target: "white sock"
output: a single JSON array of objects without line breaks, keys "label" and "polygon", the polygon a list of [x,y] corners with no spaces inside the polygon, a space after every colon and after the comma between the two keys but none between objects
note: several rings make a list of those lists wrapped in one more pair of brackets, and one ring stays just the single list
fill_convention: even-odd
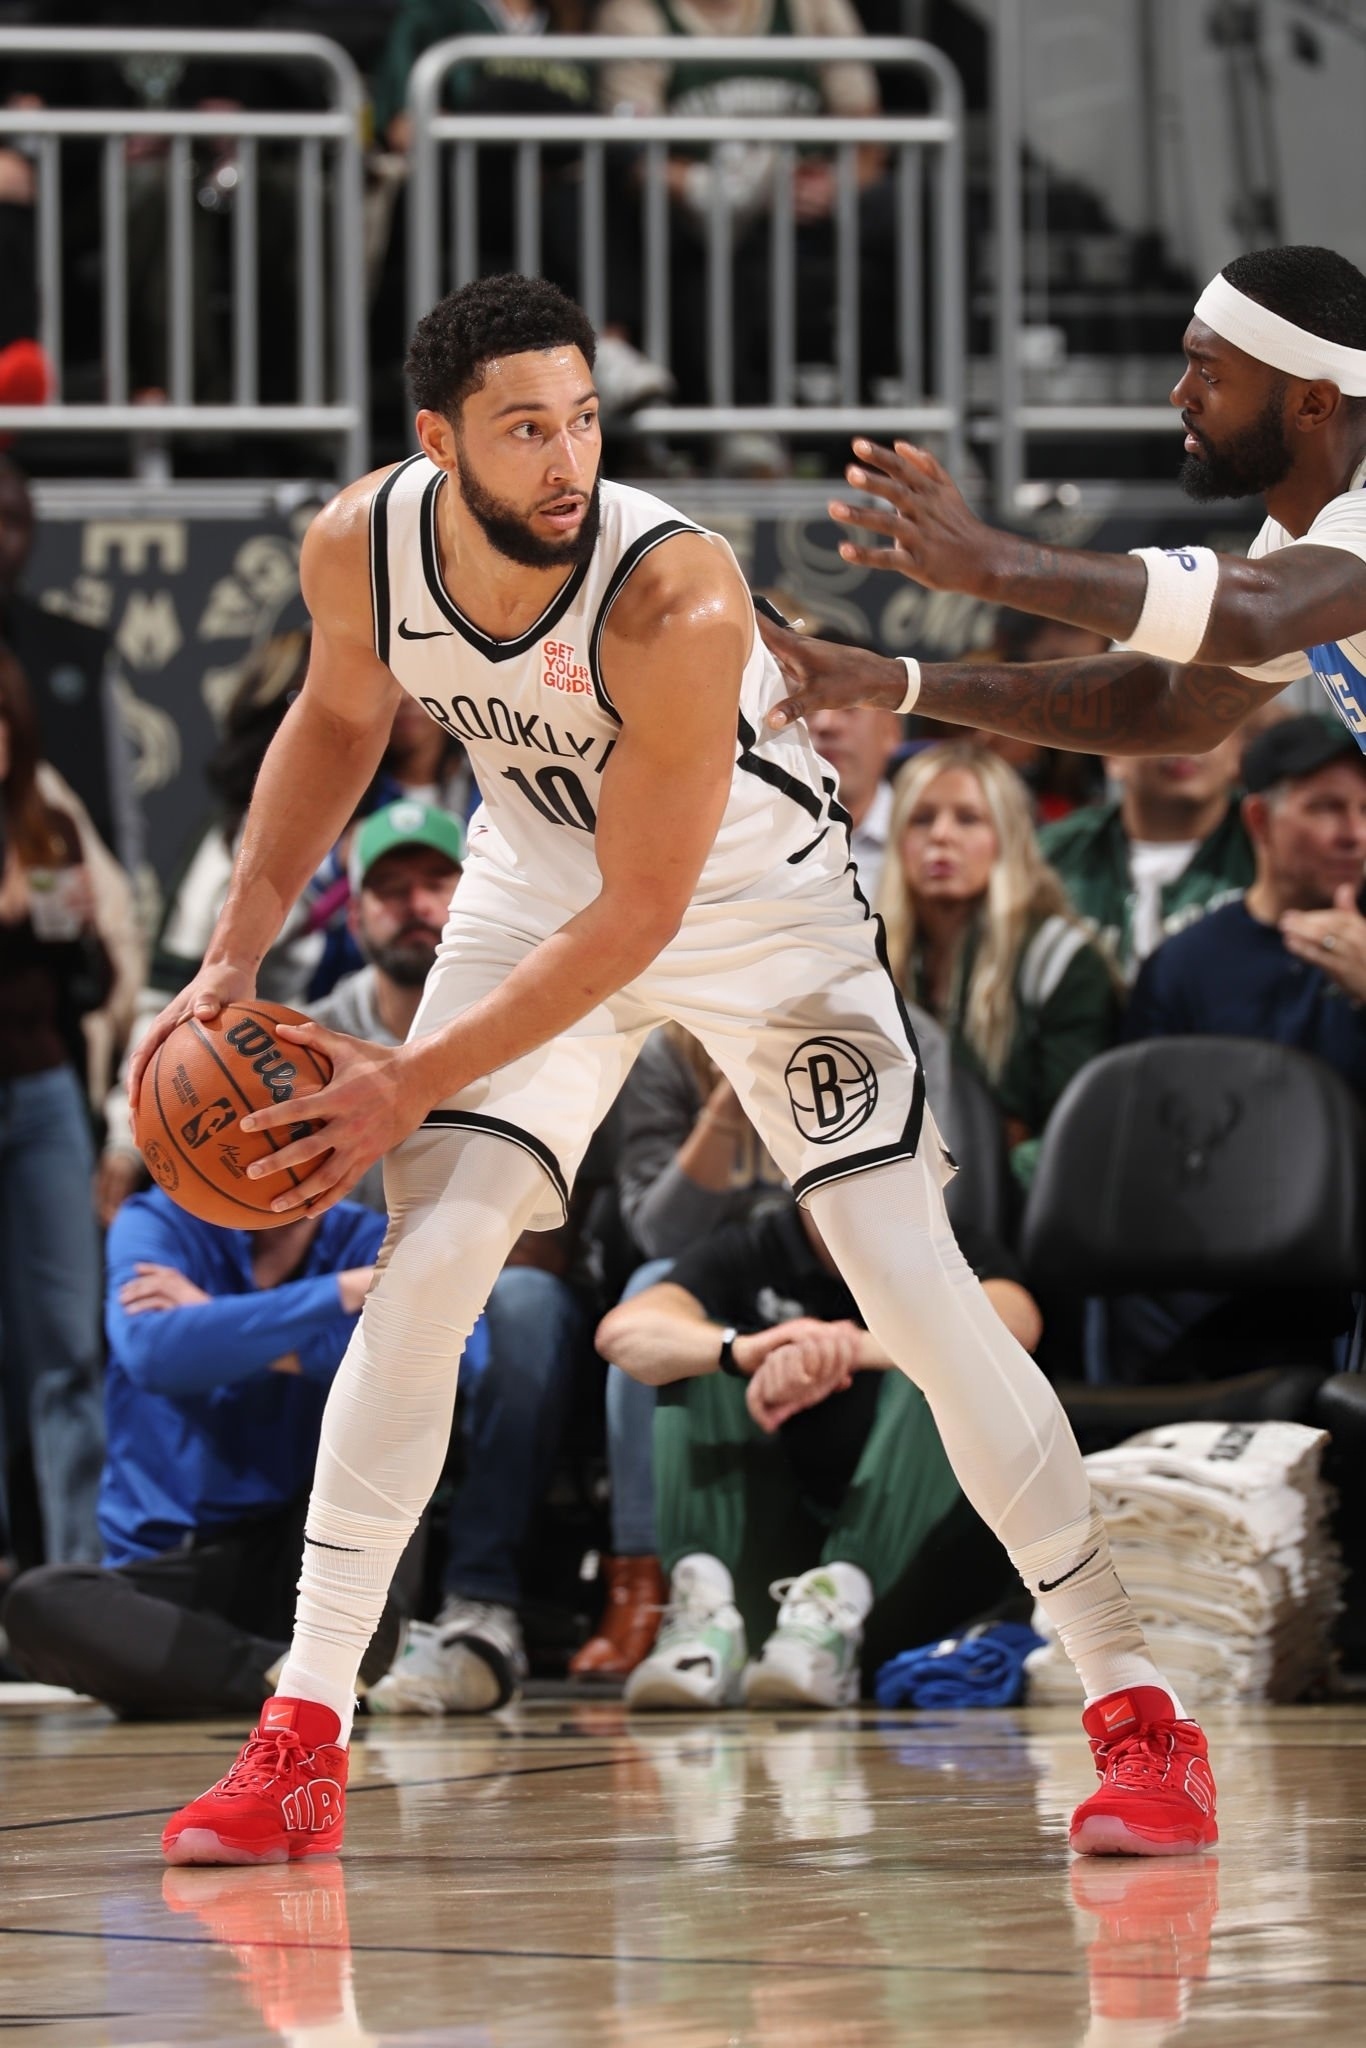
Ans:
[{"label": "white sock", "polygon": [[1088,1704],[1108,1694],[1140,1687],[1157,1687],[1172,1698],[1177,1719],[1185,1716],[1174,1690],[1152,1662],[1140,1627],[1114,1566],[1106,1527],[1094,1507],[1087,1516],[1039,1542],[1010,1550],[1010,1555],[1025,1584],[1039,1601],[1081,1678]]},{"label": "white sock", "polygon": [[354,1714],[356,1673],[380,1618],[394,1570],[441,1473],[449,1440],[458,1363],[466,1338],[516,1238],[544,1197],[543,1169],[520,1147],[485,1133],[437,1129],[419,1131],[385,1162],[391,1225],[379,1258],[380,1273],[328,1396],[309,1511],[294,1637],[279,1680],[280,1694],[324,1703],[338,1715],[346,1741]]},{"label": "white sock", "polygon": [[[953,1237],[936,1176],[923,1155],[813,1189],[807,1205],[869,1328],[927,1398],[951,1464],[967,1498],[1009,1551],[1032,1593],[1065,1577],[1069,1584],[1041,1597],[1089,1696],[1147,1683],[1173,1693],[1151,1661],[1131,1605],[1114,1572],[1104,1527],[1094,1515],[1089,1480],[1074,1436],[1051,1385],[997,1316]],[[927,1123],[924,1144],[932,1147],[936,1135]],[[1070,1583],[1079,1560],[1087,1567]]]}]

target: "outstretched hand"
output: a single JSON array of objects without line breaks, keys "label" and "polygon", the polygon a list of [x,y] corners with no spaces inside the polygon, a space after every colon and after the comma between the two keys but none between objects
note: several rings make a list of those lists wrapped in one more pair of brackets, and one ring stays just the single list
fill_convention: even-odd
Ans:
[{"label": "outstretched hand", "polygon": [[764,723],[778,731],[821,710],[868,704],[895,711],[906,693],[906,674],[902,665],[866,650],[828,643],[777,625],[762,613],[756,619],[762,638],[777,662],[792,693],[769,710]]},{"label": "outstretched hand", "polygon": [[839,524],[888,537],[891,546],[870,545],[852,538],[841,542],[839,552],[844,561],[872,568],[893,570],[929,589],[984,595],[983,574],[1001,537],[972,513],[954,482],[931,453],[899,440],[891,450],[861,438],[852,443],[856,461],[845,469],[846,479],[854,488],[882,500],[889,510],[852,505],[840,499],[830,502],[830,514]]},{"label": "outstretched hand", "polygon": [[373,1163],[393,1149],[419,1126],[432,1103],[415,1083],[414,1070],[404,1047],[389,1048],[308,1022],[275,1026],[278,1038],[322,1055],[333,1064],[331,1080],[315,1093],[259,1108],[240,1120],[243,1131],[290,1128],[305,1118],[316,1127],[247,1169],[251,1179],[279,1178],[287,1168],[304,1175],[297,1185],[285,1184],[269,1205],[280,1218],[297,1213],[319,1214],[345,1197]]}]

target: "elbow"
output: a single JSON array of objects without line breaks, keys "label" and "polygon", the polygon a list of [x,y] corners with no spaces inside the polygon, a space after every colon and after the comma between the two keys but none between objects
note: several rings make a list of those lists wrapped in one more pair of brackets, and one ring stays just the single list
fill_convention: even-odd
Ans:
[{"label": "elbow", "polygon": [[639,1329],[639,1319],[629,1304],[622,1304],[607,1313],[598,1326],[595,1336],[595,1347],[602,1358],[634,1379],[647,1378],[641,1369],[641,1358],[636,1340]]},{"label": "elbow", "polygon": [[130,1384],[142,1393],[159,1394],[174,1393],[174,1374],[166,1371],[168,1361],[161,1347],[154,1343],[125,1336],[119,1347],[119,1361]]}]

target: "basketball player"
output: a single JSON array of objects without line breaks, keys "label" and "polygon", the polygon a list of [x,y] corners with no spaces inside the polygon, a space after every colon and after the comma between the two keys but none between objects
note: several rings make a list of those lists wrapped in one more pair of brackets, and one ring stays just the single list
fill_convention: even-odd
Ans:
[{"label": "basketball player", "polygon": [[[328,1206],[382,1153],[391,1225],[360,1326],[329,1397],[308,1523],[295,1636],[274,1698],[228,1776],[170,1820],[162,1845],[173,1862],[272,1861],[339,1848],[354,1677],[400,1555],[440,1473],[463,1340],[519,1232],[558,1223],[582,1152],[651,1027],[672,1017],[697,1036],[728,1079],[832,1250],[872,1330],[927,1396],[961,1484],[1046,1607],[1079,1670],[1102,1784],[1073,1820],[1072,1845],[1096,1853],[1187,1853],[1217,1839],[1205,1740],[1152,1662],[1115,1571],[1077,1447],[1050,1387],[993,1314],[954,1241],[939,1192],[947,1170],[907,1023],[849,859],[847,817],[802,725],[764,735],[782,687],[730,549],[639,490],[601,482],[593,333],[583,313],[544,281],[500,277],[449,296],[417,328],[408,363],[422,453],[346,489],[314,522],[303,550],[302,585],[315,621],[312,668],[261,770],[231,891],[201,972],[139,1047],[138,1069],[174,1022],[250,994],[257,964],[377,765],[401,688],[468,747],[485,801],[472,826],[463,878],[408,1043],[388,1050],[307,1025],[294,1036],[327,1052],[335,1077],[309,1104],[322,1129],[275,1155],[306,1174],[274,1207]],[[275,1107],[244,1121],[278,1125]]]},{"label": "basketball player", "polygon": [[847,561],[897,571],[930,588],[955,590],[1100,632],[1119,642],[1117,651],[1078,659],[1000,668],[893,661],[765,628],[794,693],[769,716],[774,730],[822,708],[858,702],[884,705],[1073,751],[1144,754],[1206,751],[1290,682],[1311,673],[1366,750],[1366,276],[1330,249],[1292,246],[1247,254],[1228,264],[1203,292],[1184,336],[1186,369],[1170,396],[1187,430],[1181,484],[1198,501],[1261,496],[1268,514],[1245,560],[1198,547],[1141,549],[1122,555],[1047,548],[979,522],[934,459],[904,442],[891,452],[859,440],[847,480],[891,509],[829,508],[840,522],[888,536],[890,548],[847,541],[839,551]]}]

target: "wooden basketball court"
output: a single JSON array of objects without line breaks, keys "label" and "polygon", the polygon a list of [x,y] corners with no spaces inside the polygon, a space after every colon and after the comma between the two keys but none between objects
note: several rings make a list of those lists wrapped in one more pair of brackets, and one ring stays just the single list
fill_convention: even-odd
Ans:
[{"label": "wooden basketball court", "polygon": [[1060,1711],[628,1718],[620,1706],[537,1702],[492,1721],[358,1723],[345,1858],[255,1870],[165,1869],[157,1845],[163,1816],[227,1767],[244,1731],[219,1725],[126,1726],[90,1706],[0,1709],[0,2033],[15,2044],[291,2044],[291,2048],[560,2048],[878,2048],[881,2043],[951,2043],[983,2048],[1257,2048],[1366,2042],[1366,1715],[1357,1706],[1241,1711],[1209,1722],[1222,1793],[1220,1850],[1195,1860],[1076,1862],[1066,1850],[1066,1816],[1093,1781],[1075,1717]]}]

